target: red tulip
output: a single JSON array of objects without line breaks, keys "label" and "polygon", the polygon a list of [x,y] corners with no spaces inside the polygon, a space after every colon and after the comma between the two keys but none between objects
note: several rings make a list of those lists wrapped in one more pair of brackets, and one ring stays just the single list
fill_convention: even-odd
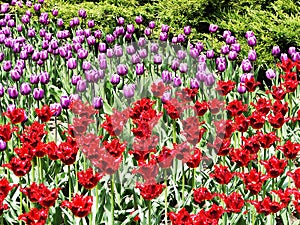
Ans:
[{"label": "red tulip", "polygon": [[214,173],[211,173],[210,176],[211,177],[215,179],[219,184],[228,184],[232,178],[233,178],[234,174],[230,172],[227,166],[218,165],[214,165],[214,169],[215,169]]},{"label": "red tulip", "polygon": [[257,195],[260,191],[265,180],[266,180],[270,177],[268,175],[264,175],[260,172],[256,172],[258,171],[256,169],[252,169],[247,173],[237,173],[238,177],[240,177],[244,182],[246,186],[246,189],[250,191],[252,195]]},{"label": "red tulip", "polygon": [[247,105],[242,103],[243,102],[238,100],[234,100],[230,102],[229,102],[226,108],[229,113],[230,116],[235,117],[240,115],[244,112],[246,112],[248,107]]},{"label": "red tulip", "polygon": [[19,220],[23,220],[28,225],[37,224],[41,225],[46,224],[46,223],[48,216],[48,209],[41,209],[33,208],[27,213],[21,214],[18,218]]},{"label": "red tulip", "polygon": [[268,160],[261,160],[260,163],[265,167],[267,172],[270,177],[275,178],[282,174],[284,171],[287,164],[287,161],[283,159],[281,160],[278,159],[274,156],[273,156]]},{"label": "red tulip", "polygon": [[300,144],[298,143],[294,143],[289,140],[282,146],[277,146],[277,149],[283,152],[286,158],[289,159],[295,159],[297,156],[300,150]]},{"label": "red tulip", "polygon": [[150,183],[145,184],[137,183],[136,186],[140,191],[141,196],[146,200],[151,200],[157,197],[162,193],[163,189],[165,186],[164,184]]},{"label": "red tulip", "polygon": [[3,113],[3,114],[10,119],[12,124],[17,124],[25,121],[26,117],[25,110],[21,108],[16,108],[10,111],[6,112]]},{"label": "red tulip", "polygon": [[94,173],[92,168],[89,168],[85,171],[80,171],[77,173],[78,181],[84,188],[89,189],[93,189],[98,183],[103,176],[102,174],[95,172],[97,173]]},{"label": "red tulip", "polygon": [[201,101],[203,102],[196,101],[194,105],[195,108],[198,116],[203,116],[207,111],[209,107],[209,104],[205,101]]},{"label": "red tulip", "polygon": [[10,161],[10,163],[8,164],[4,164],[1,166],[11,169],[16,176],[21,177],[27,174],[31,169],[31,163],[29,159],[25,159],[23,160],[19,158],[15,157],[13,157]]},{"label": "red tulip", "polygon": [[76,217],[86,217],[91,211],[91,210],[93,203],[93,197],[91,196],[85,196],[77,194],[72,198],[72,201],[66,201],[66,200],[61,203],[61,207],[65,207],[69,208]]},{"label": "red tulip", "polygon": [[228,81],[223,81],[221,80],[217,82],[217,86],[216,89],[220,95],[225,96],[234,89],[236,82],[230,80]]},{"label": "red tulip", "polygon": [[233,213],[239,213],[244,205],[244,200],[241,194],[236,193],[238,192],[233,192],[233,193],[227,196],[223,194],[219,195],[222,198],[226,205],[226,212]]},{"label": "red tulip", "polygon": [[212,194],[206,187],[202,187],[200,188],[194,189],[193,192],[194,200],[195,202],[200,204],[201,203],[206,200],[212,200],[215,196],[215,194]]},{"label": "red tulip", "polygon": [[44,105],[41,109],[37,108],[35,110],[36,113],[39,118],[42,122],[48,122],[52,116],[55,112],[57,110],[51,110],[49,106],[48,105]]}]

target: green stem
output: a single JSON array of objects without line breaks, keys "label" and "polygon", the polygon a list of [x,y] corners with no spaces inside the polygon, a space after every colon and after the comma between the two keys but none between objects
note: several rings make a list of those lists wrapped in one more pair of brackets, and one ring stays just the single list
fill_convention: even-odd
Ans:
[{"label": "green stem", "polygon": [[112,223],[110,224],[114,224],[114,204],[115,200],[114,199],[114,187],[115,189],[114,184],[114,174],[112,174],[111,177],[111,221]]},{"label": "green stem", "polygon": [[182,164],[182,201],[184,201],[185,197],[184,193],[185,191],[185,178],[184,174],[185,176],[184,171],[184,164]]},{"label": "green stem", "polygon": [[168,201],[167,197],[168,197],[167,180],[167,172],[165,168],[164,173],[164,177],[165,181],[164,179],[165,187],[165,196],[164,194],[165,202],[165,225],[168,225],[168,214],[167,216],[168,212]]},{"label": "green stem", "polygon": [[151,220],[151,200],[149,200],[148,203],[148,225],[152,225]]},{"label": "green stem", "polygon": [[71,168],[70,170],[71,165],[68,165],[68,171],[69,185],[69,201],[71,201],[71,195],[72,197],[71,192],[72,188],[71,190],[72,183],[71,178]]},{"label": "green stem", "polygon": [[176,130],[176,122],[177,121],[173,120],[173,143],[176,143],[176,135],[177,137]]}]

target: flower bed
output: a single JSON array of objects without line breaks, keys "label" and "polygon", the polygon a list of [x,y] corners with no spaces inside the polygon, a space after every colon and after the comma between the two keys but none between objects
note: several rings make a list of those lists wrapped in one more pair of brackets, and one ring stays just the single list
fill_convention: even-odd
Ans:
[{"label": "flower bed", "polygon": [[[95,22],[87,19],[87,12],[82,8],[70,22],[70,29],[64,29],[64,20],[57,18],[59,11],[53,8],[51,15],[43,11],[42,3],[26,4],[29,9],[24,15],[9,14],[20,2],[14,1],[10,4],[1,4],[0,58],[1,64],[0,103],[1,118],[0,131],[1,168],[0,191],[1,195],[1,224],[150,224],[293,224],[298,217],[300,194],[298,154],[300,150],[299,135],[299,86],[300,54],[295,47],[290,47],[288,53],[280,53],[280,46],[274,46],[270,53],[274,59],[274,66],[267,70],[263,80],[258,81],[256,46],[258,41],[252,31],[246,32],[247,48],[242,51],[238,40],[227,30],[221,33],[217,25],[211,24],[208,29],[212,38],[193,43],[189,38],[192,31],[190,26],[185,26],[180,34],[172,37],[169,33],[170,27],[165,24],[159,27],[152,20],[145,29],[141,25],[145,18],[137,16],[134,24],[129,24],[120,16],[112,34],[95,29]],[[225,41],[219,51],[214,51],[214,39],[217,35]],[[159,40],[151,36],[159,30]]]}]

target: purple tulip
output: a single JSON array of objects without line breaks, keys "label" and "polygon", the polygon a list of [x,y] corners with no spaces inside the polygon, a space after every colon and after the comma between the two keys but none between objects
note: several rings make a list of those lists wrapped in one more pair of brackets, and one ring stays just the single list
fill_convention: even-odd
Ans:
[{"label": "purple tulip", "polygon": [[220,72],[224,72],[226,69],[226,63],[222,62],[220,62],[217,66],[217,70]]},{"label": "purple tulip", "polygon": [[206,71],[206,62],[198,62],[197,69],[197,71],[204,72]]},{"label": "purple tulip", "polygon": [[18,91],[16,87],[9,87],[8,90],[8,94],[11,99],[16,99],[18,96]]},{"label": "purple tulip", "polygon": [[135,28],[133,24],[128,24],[126,28],[126,31],[131,34],[133,34],[135,30]]},{"label": "purple tulip", "polygon": [[123,54],[123,50],[121,46],[119,45],[115,45],[113,51],[114,49],[114,55],[117,57],[121,57]]},{"label": "purple tulip", "polygon": [[16,70],[14,69],[10,71],[10,75],[13,81],[19,81],[21,77],[21,74]]},{"label": "purple tulip", "polygon": [[288,55],[285,53],[281,53],[280,60],[283,61],[289,60],[288,59]]},{"label": "purple tulip", "polygon": [[190,55],[193,59],[197,59],[199,57],[199,53],[198,49],[195,48],[191,48],[190,51]]},{"label": "purple tulip", "polygon": [[67,64],[68,68],[72,70],[76,68],[77,67],[77,63],[76,58],[70,58],[69,60],[68,58]]},{"label": "purple tulip", "polygon": [[103,99],[100,97],[94,97],[93,101],[92,102],[94,108],[99,110],[100,109],[103,107]]},{"label": "purple tulip", "polygon": [[141,62],[141,60],[139,54],[136,53],[131,56],[131,60],[132,64],[136,64]]},{"label": "purple tulip", "polygon": [[221,54],[226,55],[228,54],[230,50],[229,45],[224,45],[222,46],[221,47]]},{"label": "purple tulip", "polygon": [[2,152],[6,150],[7,145],[5,141],[3,141],[0,137],[0,151]]},{"label": "purple tulip", "polygon": [[249,49],[248,55],[248,59],[251,61],[255,61],[257,58],[256,51],[252,49],[250,51]]},{"label": "purple tulip", "polygon": [[178,34],[177,40],[180,44],[181,43],[185,42],[185,35],[183,34]]},{"label": "purple tulip", "polygon": [[242,70],[245,72],[250,72],[252,70],[252,66],[250,61],[248,59],[244,59],[242,62]]},{"label": "purple tulip", "polygon": [[154,21],[150,21],[149,23],[149,27],[150,29],[154,29],[156,25]]},{"label": "purple tulip", "polygon": [[205,77],[204,84],[209,87],[213,85],[215,82],[215,78],[213,74],[209,74]]},{"label": "purple tulip", "polygon": [[244,84],[240,83],[239,82],[237,89],[237,90],[240,94],[244,94],[246,92],[246,88]]},{"label": "purple tulip", "polygon": [[250,37],[254,37],[254,32],[252,31],[247,31],[245,34],[245,38],[248,39]]},{"label": "purple tulip", "polygon": [[73,75],[71,79],[71,81],[72,85],[77,86],[78,81],[81,80],[81,76],[79,75]]},{"label": "purple tulip", "polygon": [[161,28],[161,31],[165,33],[168,33],[169,31],[169,26],[164,24],[163,24]]},{"label": "purple tulip", "polygon": [[142,24],[143,20],[142,16],[136,16],[135,21],[138,25],[141,24]]},{"label": "purple tulip", "polygon": [[86,59],[88,55],[88,51],[82,48],[83,49],[79,49],[77,53],[78,58],[81,59]]},{"label": "purple tulip", "polygon": [[134,96],[135,88],[136,88],[135,84],[125,84],[123,88],[123,93],[125,98],[132,98]]},{"label": "purple tulip", "polygon": [[120,76],[117,74],[112,74],[111,77],[110,81],[114,86],[119,84],[120,82]]},{"label": "purple tulip", "polygon": [[164,70],[161,75],[162,79],[164,83],[168,83],[172,82],[173,78],[172,80],[172,73],[170,71],[166,70]]},{"label": "purple tulip", "polygon": [[7,23],[8,27],[15,27],[16,25],[14,20],[12,19],[10,19],[10,21],[9,19]]},{"label": "purple tulip", "polygon": [[191,34],[191,27],[189,26],[185,26],[184,29],[184,34],[187,35]]},{"label": "purple tulip", "polygon": [[119,26],[123,26],[125,21],[126,20],[122,17],[119,17],[117,20],[117,22]]},{"label": "purple tulip", "polygon": [[154,64],[158,65],[162,64],[162,59],[161,55],[158,54],[154,55],[153,59],[154,63]]},{"label": "purple tulip", "polygon": [[294,62],[298,60],[300,60],[300,52],[296,52],[292,54],[291,57],[292,61],[294,61]]},{"label": "purple tulip", "polygon": [[272,51],[272,55],[274,56],[278,56],[280,53],[280,47],[278,46],[273,46]]},{"label": "purple tulip", "polygon": [[201,82],[205,81],[206,77],[206,73],[203,71],[198,71],[196,74],[196,79]]},{"label": "purple tulip", "polygon": [[172,62],[171,68],[174,72],[178,70],[180,65],[180,63],[178,59],[176,57]]},{"label": "purple tulip", "polygon": [[215,33],[218,29],[218,26],[214,24],[210,24],[209,29],[210,34],[211,33]]},{"label": "purple tulip", "polygon": [[111,34],[107,34],[106,37],[106,42],[109,43],[113,43],[115,39],[115,37]]},{"label": "purple tulip", "polygon": [[296,54],[296,48],[292,46],[293,47],[289,47],[288,52],[288,53],[291,57],[295,52]]},{"label": "purple tulip", "polygon": [[39,100],[43,99],[44,95],[44,90],[40,88],[34,88],[33,92],[33,96],[35,100]]},{"label": "purple tulip", "polygon": [[31,88],[29,83],[22,83],[20,87],[20,92],[21,94],[26,96],[30,94],[31,92]]},{"label": "purple tulip", "polygon": [[198,62],[202,62],[203,63],[204,62],[205,63],[207,58],[206,55],[202,54],[200,55],[199,56]]},{"label": "purple tulip", "polygon": [[274,70],[272,69],[268,69],[265,74],[266,74],[266,77],[271,80],[275,78],[276,76],[276,74]]},{"label": "purple tulip", "polygon": [[223,33],[222,38],[223,36],[223,39],[227,40],[225,39],[229,36],[231,36],[231,31],[227,30],[226,29]]},{"label": "purple tulip", "polygon": [[146,39],[144,37],[140,37],[138,41],[138,46],[143,47],[144,47],[147,43]]},{"label": "purple tulip", "polygon": [[34,9],[35,11],[39,11],[41,8],[41,4],[36,3],[35,5],[34,3]]},{"label": "purple tulip", "polygon": [[235,43],[231,45],[231,50],[237,52],[238,54],[241,50],[241,47],[239,43]]},{"label": "purple tulip", "polygon": [[204,48],[204,46],[202,42],[198,42],[195,44],[195,48],[200,52],[198,53],[202,52],[202,51]]},{"label": "purple tulip", "polygon": [[84,92],[85,91],[87,87],[86,80],[79,80],[76,87],[76,90],[80,92]]},{"label": "purple tulip", "polygon": [[50,110],[53,110],[54,111],[53,116],[56,117],[60,115],[62,110],[62,108],[61,104],[57,103],[52,103],[54,104],[50,104]]},{"label": "purple tulip", "polygon": [[237,56],[237,52],[232,50],[228,53],[228,58],[231,62],[232,61],[236,60]]},{"label": "purple tulip", "polygon": [[0,62],[2,62],[4,60],[5,56],[3,52],[0,52]]},{"label": "purple tulip", "polygon": [[255,76],[251,73],[245,73],[240,76],[240,81],[241,83],[245,83],[247,78],[249,80],[253,77]]},{"label": "purple tulip", "polygon": [[236,38],[233,36],[227,36],[225,41],[226,43],[226,44],[230,45],[235,43],[236,42]]},{"label": "purple tulip", "polygon": [[78,16],[84,19],[87,17],[87,14],[85,10],[83,9],[79,9],[78,14]]},{"label": "purple tulip", "polygon": [[127,75],[128,71],[128,69],[126,65],[125,64],[121,64],[117,66],[117,73],[119,76],[123,76]]},{"label": "purple tulip", "polygon": [[144,33],[146,36],[150,36],[151,34],[151,28],[147,27],[146,27],[144,31]]},{"label": "purple tulip", "polygon": [[200,85],[198,80],[196,78],[192,78],[190,81],[190,88],[193,89],[199,89]]},{"label": "purple tulip", "polygon": [[3,97],[5,92],[3,85],[0,83],[0,97]]},{"label": "purple tulip", "polygon": [[256,40],[255,36],[250,36],[252,37],[247,38],[247,42],[250,47],[252,47],[256,46]]},{"label": "purple tulip", "polygon": [[212,50],[207,50],[206,55],[207,58],[210,59],[214,58],[214,51]]},{"label": "purple tulip", "polygon": [[188,64],[186,63],[180,63],[179,67],[179,71],[182,73],[187,73],[188,69]]},{"label": "purple tulip", "polygon": [[127,41],[128,41],[132,39],[132,34],[131,33],[127,33],[126,31],[125,38]]},{"label": "purple tulip", "polygon": [[1,7],[0,12],[3,13],[3,14],[8,12],[10,6],[9,3],[4,3],[0,5],[2,6]]},{"label": "purple tulip", "polygon": [[102,36],[102,32],[100,30],[96,30],[95,32],[94,30],[94,34],[95,38],[100,39]]},{"label": "purple tulip", "polygon": [[133,45],[130,45],[126,47],[126,50],[127,54],[132,55],[136,52],[136,51]]},{"label": "purple tulip", "polygon": [[135,72],[136,70],[136,75],[142,75],[144,73],[145,67],[144,69],[144,64],[142,63],[137,63],[136,65],[136,69]]},{"label": "purple tulip", "polygon": [[82,69],[85,70],[89,70],[91,67],[91,63],[87,61],[83,61],[82,65]]},{"label": "purple tulip", "polygon": [[57,20],[57,25],[58,27],[62,27],[64,24],[64,23],[63,19],[59,18]]},{"label": "purple tulip", "polygon": [[166,32],[161,32],[160,35],[159,39],[161,40],[159,41],[167,41],[168,37],[168,33]]},{"label": "purple tulip", "polygon": [[52,12],[52,14],[54,17],[58,16],[58,10],[57,9],[53,9]]},{"label": "purple tulip", "polygon": [[39,78],[40,83],[44,85],[48,84],[50,80],[50,77],[48,72],[44,71],[45,72],[41,72]]},{"label": "purple tulip", "polygon": [[182,50],[179,50],[176,55],[178,56],[176,57],[180,60],[181,60],[185,59],[186,55],[186,52]]},{"label": "purple tulip", "polygon": [[178,87],[182,85],[182,82],[180,78],[181,77],[175,76],[173,80],[173,85],[174,87]]},{"label": "purple tulip", "polygon": [[138,53],[141,59],[142,58],[143,59],[147,57],[148,55],[148,53],[146,49],[140,49],[138,52]]},{"label": "purple tulip", "polygon": [[70,104],[70,102],[71,102],[69,97],[65,95],[64,95],[62,96],[61,96],[60,100],[60,104],[63,109],[68,109]]},{"label": "purple tulip", "polygon": [[10,71],[11,67],[12,69],[11,61],[3,61],[2,66],[3,70],[7,72]]},{"label": "purple tulip", "polygon": [[177,44],[178,42],[178,37],[175,36],[171,38],[173,39],[171,40],[172,42],[172,44]]}]

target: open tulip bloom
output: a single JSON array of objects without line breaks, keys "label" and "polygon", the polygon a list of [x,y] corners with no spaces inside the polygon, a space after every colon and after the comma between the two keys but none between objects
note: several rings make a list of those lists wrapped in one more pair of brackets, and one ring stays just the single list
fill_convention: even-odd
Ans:
[{"label": "open tulip bloom", "polygon": [[[240,40],[230,31],[215,24],[209,25],[206,32],[207,40],[192,42],[196,28],[187,24],[177,33],[167,24],[148,20],[144,14],[130,19],[121,17],[117,18],[115,27],[101,30],[91,14],[82,7],[71,21],[64,20],[58,8],[49,9],[43,0],[32,3],[12,0],[11,4],[1,3],[0,37],[0,166],[2,175],[0,181],[0,224],[60,224],[158,224],[186,224],[191,225],[214,224],[290,224],[290,218],[300,219],[300,171],[297,156],[300,151],[300,132],[299,85],[300,59],[299,48],[291,46],[286,53],[281,46],[274,46],[269,52],[275,63],[270,66],[258,65],[261,52],[257,45],[259,39],[251,30],[245,33],[246,40]],[[245,49],[241,49],[242,41],[246,42]]]}]

